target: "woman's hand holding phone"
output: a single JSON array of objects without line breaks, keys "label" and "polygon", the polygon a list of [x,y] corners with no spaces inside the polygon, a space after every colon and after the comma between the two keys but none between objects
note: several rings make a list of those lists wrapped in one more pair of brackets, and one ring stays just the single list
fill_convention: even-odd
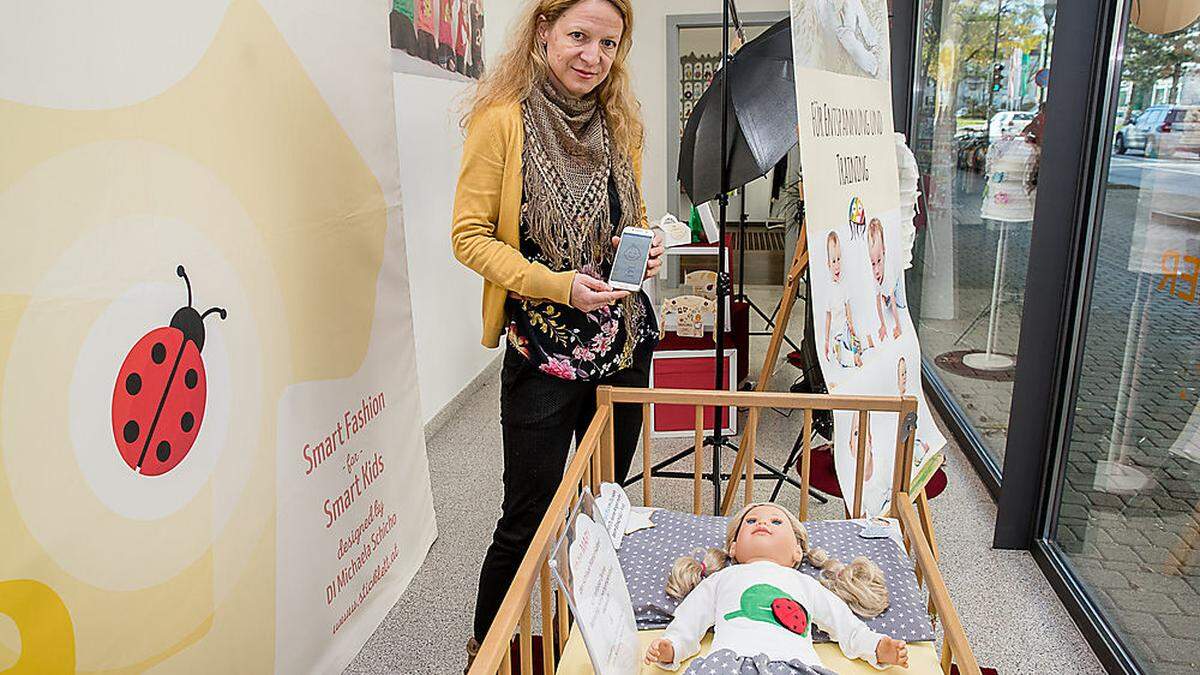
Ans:
[{"label": "woman's hand holding phone", "polygon": [[583,272],[576,272],[573,279],[570,301],[571,306],[584,312],[592,312],[604,306],[615,303],[629,295],[629,291],[614,290],[604,281],[591,276]]},{"label": "woman's hand holding phone", "polygon": [[[609,283],[582,272],[576,272],[572,285],[570,304],[581,311],[588,312],[616,303],[629,295],[630,291],[614,289]],[[644,279],[656,275],[661,265],[661,257],[665,250],[661,233],[655,230],[652,239]],[[613,248],[619,248],[620,237],[612,237]]]}]

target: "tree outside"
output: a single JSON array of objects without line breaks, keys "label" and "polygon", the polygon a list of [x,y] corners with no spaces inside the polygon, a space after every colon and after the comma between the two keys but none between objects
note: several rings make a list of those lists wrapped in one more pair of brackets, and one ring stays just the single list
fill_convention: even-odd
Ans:
[{"label": "tree outside", "polygon": [[1156,83],[1163,79],[1171,79],[1170,90],[1167,102],[1177,102],[1183,74],[1183,64],[1197,61],[1200,56],[1200,22],[1195,22],[1178,32],[1161,35],[1144,32],[1133,25],[1129,26],[1125,40],[1124,69],[1122,75],[1124,81],[1131,82],[1133,86],[1129,104],[1131,109],[1142,110],[1152,104],[1151,96]]}]

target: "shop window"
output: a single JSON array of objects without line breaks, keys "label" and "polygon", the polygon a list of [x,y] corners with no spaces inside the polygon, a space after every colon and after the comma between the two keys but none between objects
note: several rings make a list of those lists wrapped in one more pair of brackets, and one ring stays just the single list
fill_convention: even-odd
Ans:
[{"label": "shop window", "polygon": [[1002,466],[1017,353],[1037,184],[1055,8],[1055,0],[925,0],[920,9],[912,146],[923,174],[925,219],[914,250],[915,263],[907,278],[913,315],[917,322],[924,356],[938,379],[977,432],[996,467]]},{"label": "shop window", "polygon": [[1107,181],[1095,229],[1075,388],[1061,461],[1061,483],[1049,534],[1099,610],[1146,673],[1200,672],[1200,476],[1200,57],[1199,2],[1146,2],[1141,9],[1160,18],[1165,7],[1182,10],[1182,20],[1166,26],[1140,22],[1136,5],[1124,35],[1116,103],[1124,103],[1129,115],[1118,115],[1106,147]]}]

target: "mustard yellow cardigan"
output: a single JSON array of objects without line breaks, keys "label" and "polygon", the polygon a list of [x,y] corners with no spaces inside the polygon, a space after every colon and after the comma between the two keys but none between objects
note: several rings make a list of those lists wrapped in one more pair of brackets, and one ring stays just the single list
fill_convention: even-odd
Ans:
[{"label": "mustard yellow cardigan", "polygon": [[[569,305],[574,271],[554,272],[544,265],[527,259],[520,253],[519,228],[523,186],[522,171],[523,127],[520,102],[483,109],[473,117],[466,134],[453,211],[452,245],[456,259],[485,278],[482,297],[483,331],[481,343],[487,347],[497,347],[507,324],[505,302],[509,289],[525,297],[545,299]],[[642,159],[640,149],[632,159],[636,179],[640,184]],[[642,227],[646,227],[646,208],[642,199],[639,217]]]}]

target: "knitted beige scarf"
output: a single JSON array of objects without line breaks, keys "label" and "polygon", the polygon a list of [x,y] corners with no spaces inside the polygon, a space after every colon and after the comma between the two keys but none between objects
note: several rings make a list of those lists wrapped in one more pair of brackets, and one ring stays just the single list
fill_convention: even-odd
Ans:
[{"label": "knitted beige scarf", "polygon": [[[532,90],[522,106],[525,139],[523,153],[523,186],[525,199],[522,208],[522,222],[530,239],[539,246],[550,267],[557,271],[572,269],[595,274],[613,260],[615,251],[610,240],[628,226],[637,225],[640,214],[640,190],[633,173],[631,160],[625,153],[613,151],[603,111],[594,94],[580,99],[564,96],[547,80]],[[634,330],[644,318],[644,305],[635,294],[622,301],[630,347],[636,338]],[[614,178],[621,209],[620,222],[614,228],[608,195],[609,178]]]}]

